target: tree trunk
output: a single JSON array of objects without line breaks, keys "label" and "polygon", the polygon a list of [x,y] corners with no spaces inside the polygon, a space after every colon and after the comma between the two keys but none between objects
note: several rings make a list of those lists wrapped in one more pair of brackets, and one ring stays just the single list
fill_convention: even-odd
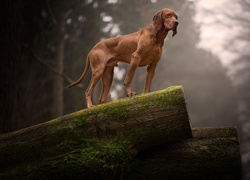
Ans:
[{"label": "tree trunk", "polygon": [[12,119],[16,116],[18,107],[18,103],[19,87],[20,82],[18,81],[20,69],[20,59],[21,55],[20,42],[20,38],[22,23],[22,5],[21,0],[10,1],[8,0],[2,0],[0,8],[0,22],[1,26],[0,31],[0,63],[1,61],[0,70],[0,85],[1,83],[0,90],[0,134],[3,133],[9,132],[13,129],[12,126]]},{"label": "tree trunk", "polygon": [[[57,25],[57,43],[55,53],[55,69],[61,74],[63,74],[64,66],[64,48],[65,42],[64,38],[65,30],[65,25],[66,17],[65,13],[61,13],[60,18]],[[64,88],[63,81],[63,77],[58,75],[55,75],[54,78],[53,97],[53,103],[54,101],[52,115],[54,117],[58,117],[63,115],[63,94]]]},{"label": "tree trunk", "polygon": [[115,101],[100,105],[87,109],[35,126],[8,134],[0,136],[0,179],[17,177],[30,179],[67,178],[109,178],[120,176],[125,170],[129,162],[140,152],[144,150],[164,143],[168,143],[192,137],[183,90],[180,86],[175,86],[164,90]]},{"label": "tree trunk", "polygon": [[199,180],[210,179],[228,179],[241,180],[241,160],[238,136],[237,129],[233,127],[224,127],[220,128],[193,128],[193,138],[175,143],[170,144],[166,144],[149,149],[138,155],[130,165],[130,172],[126,174],[125,179],[177,179],[195,179]]}]

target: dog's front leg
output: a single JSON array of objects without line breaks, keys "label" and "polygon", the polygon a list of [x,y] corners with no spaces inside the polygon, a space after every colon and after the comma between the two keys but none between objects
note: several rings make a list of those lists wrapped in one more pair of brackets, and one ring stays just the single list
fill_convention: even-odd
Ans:
[{"label": "dog's front leg", "polygon": [[129,67],[127,75],[125,79],[124,84],[126,88],[126,93],[128,97],[132,97],[133,96],[137,94],[134,92],[132,92],[131,87],[131,83],[135,73],[136,68],[137,68],[139,63],[141,59],[138,53],[136,52],[135,51],[132,55],[131,61]]},{"label": "dog's front leg", "polygon": [[157,62],[155,62],[151,63],[151,64],[147,66],[147,72],[145,85],[144,89],[144,93],[146,93],[150,92],[150,88],[152,83],[152,80],[155,74],[155,70],[157,65]]}]

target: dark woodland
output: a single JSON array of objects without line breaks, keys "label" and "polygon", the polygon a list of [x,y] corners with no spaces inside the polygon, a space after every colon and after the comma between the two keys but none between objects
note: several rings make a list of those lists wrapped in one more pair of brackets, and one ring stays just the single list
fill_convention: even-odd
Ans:
[{"label": "dark woodland", "polygon": [[[215,55],[196,46],[200,40],[198,26],[193,19],[195,10],[193,1],[183,1],[119,0],[114,1],[94,0],[75,0],[71,1],[61,0],[46,0],[42,1],[24,0],[3,0],[0,9],[0,22],[1,26],[0,33],[0,84],[0,135],[38,124],[86,108],[84,94],[91,76],[90,70],[81,86],[65,90],[66,86],[78,79],[84,69],[86,55],[94,45],[102,39],[134,32],[151,23],[155,13],[164,7],[170,8],[178,12],[179,20],[178,33],[173,39],[170,35],[166,38],[162,58],[156,70],[156,74],[153,80],[151,91],[163,89],[175,85],[182,85],[185,90],[185,95],[190,120],[193,127],[236,126],[239,132],[243,170],[243,179],[250,179],[250,144],[250,128],[249,124],[250,116],[250,87],[249,83],[250,77],[250,52],[238,55],[238,60],[234,62],[234,67],[242,67],[234,75],[234,79],[229,77],[226,69]],[[112,93],[113,99],[125,97],[123,83],[125,74],[128,66],[120,63],[115,69],[114,81],[112,85]],[[137,68],[133,83],[133,88],[139,94],[143,92],[146,68]],[[246,29],[239,39],[250,43],[249,34],[250,21],[240,17],[232,16],[240,25]],[[246,12],[250,13],[250,4],[248,0],[238,1],[239,5],[243,7]],[[101,88],[98,84],[93,95],[94,104],[98,104],[98,100]],[[242,83],[234,83],[238,79]],[[228,42],[229,49],[232,42]]]}]

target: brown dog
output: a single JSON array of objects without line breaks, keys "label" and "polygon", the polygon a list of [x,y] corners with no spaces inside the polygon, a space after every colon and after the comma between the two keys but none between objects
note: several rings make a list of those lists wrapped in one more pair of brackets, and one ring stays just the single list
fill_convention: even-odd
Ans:
[{"label": "brown dog", "polygon": [[126,92],[128,97],[135,95],[135,92],[132,92],[131,88],[131,84],[136,68],[143,66],[147,66],[147,72],[144,93],[149,92],[157,64],[159,61],[162,53],[162,49],[164,42],[164,40],[170,30],[174,31],[172,37],[177,33],[178,18],[175,12],[169,9],[165,8],[156,14],[153,19],[153,23],[149,25],[137,32],[131,34],[110,38],[97,43],[89,53],[87,57],[86,64],[84,71],[80,78],[75,82],[68,86],[67,89],[79,83],[83,80],[90,64],[92,72],[92,77],[88,88],[87,89],[85,94],[86,96],[87,107],[91,107],[92,105],[91,95],[94,88],[101,77],[102,81],[102,91],[99,100],[100,104],[106,102],[107,96],[109,93],[113,78],[113,71],[118,62],[130,63],[127,75],[125,79],[124,84],[126,88]]}]

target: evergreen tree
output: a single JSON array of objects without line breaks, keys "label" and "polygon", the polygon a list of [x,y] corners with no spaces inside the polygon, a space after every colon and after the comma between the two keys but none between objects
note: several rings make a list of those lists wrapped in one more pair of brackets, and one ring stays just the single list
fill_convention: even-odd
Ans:
[{"label": "evergreen tree", "polygon": [[5,0],[1,1],[0,14],[1,12],[0,21],[1,26],[0,33],[1,42],[0,45],[0,55],[1,59],[0,72],[0,81],[1,85],[0,90],[0,134],[9,132],[14,129],[13,124],[13,120],[17,117],[17,113],[19,110],[19,96],[21,95],[19,89],[20,81],[19,77],[20,75],[21,53],[21,47],[20,38],[22,27],[22,1],[18,0],[12,1]]},{"label": "evergreen tree", "polygon": [[[16,129],[43,122],[85,107],[84,89],[76,88],[64,92],[64,87],[71,82],[62,80],[66,73],[72,80],[76,80],[82,72],[87,54],[92,47],[96,43],[102,38],[106,36],[102,29],[106,26],[107,22],[103,21],[103,14],[108,11],[112,4],[108,4],[106,1],[96,0],[82,1],[78,0],[72,1],[65,1],[49,0],[38,2],[26,0],[23,5],[24,27],[22,42],[24,49],[22,56],[22,82],[20,90],[22,91],[21,101],[26,102],[20,109],[19,119],[15,122]],[[90,73],[85,80],[90,79]]]}]

